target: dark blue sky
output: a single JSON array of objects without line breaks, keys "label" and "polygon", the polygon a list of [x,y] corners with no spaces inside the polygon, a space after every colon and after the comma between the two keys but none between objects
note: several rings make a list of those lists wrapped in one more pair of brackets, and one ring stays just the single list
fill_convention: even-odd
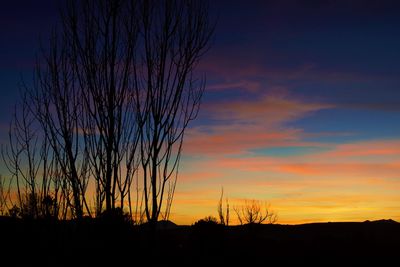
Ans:
[{"label": "dark blue sky", "polygon": [[[356,132],[365,137],[391,136],[400,134],[398,123],[400,106],[400,18],[399,14],[400,8],[396,1],[211,1],[211,13],[213,18],[218,17],[213,47],[202,63],[200,70],[208,74],[208,85],[212,88],[205,94],[205,101],[211,103],[241,99],[253,100],[273,90],[283,90],[292,96],[308,102],[321,102],[334,105],[335,108],[319,112],[313,116],[290,122],[309,131],[343,131]],[[3,134],[5,125],[9,122],[14,104],[18,98],[18,90],[22,76],[28,84],[31,80],[35,58],[40,46],[40,39],[46,47],[49,32],[58,20],[59,1],[20,1],[4,2],[0,11],[0,86],[1,95],[0,110],[0,123]],[[207,111],[203,111],[203,119],[207,120]]]},{"label": "dark blue sky", "polygon": [[256,98],[274,88],[282,88],[295,97],[311,102],[322,102],[332,104],[335,108],[319,112],[310,117],[291,123],[310,131],[345,131],[357,133],[360,138],[395,137],[400,135],[399,121],[400,117],[400,20],[400,7],[397,1],[234,1],[230,4],[224,1],[218,1],[219,18],[215,44],[207,59],[212,70],[208,75],[210,82],[238,84],[242,81],[243,87],[251,85],[258,88],[256,93],[248,93],[248,88],[234,88],[229,92],[222,90],[207,95],[211,101],[229,98]]},{"label": "dark blue sky", "polygon": [[[26,83],[30,83],[32,79],[32,75],[36,56],[39,52],[41,39],[44,45],[47,43],[49,33],[58,19],[58,12],[57,1],[35,1],[18,0],[14,1],[4,1],[0,10],[0,90],[1,94],[0,105],[0,126],[1,132],[8,125],[14,105],[18,99],[19,95],[20,85],[23,78]],[[0,138],[4,133],[0,132]]]}]

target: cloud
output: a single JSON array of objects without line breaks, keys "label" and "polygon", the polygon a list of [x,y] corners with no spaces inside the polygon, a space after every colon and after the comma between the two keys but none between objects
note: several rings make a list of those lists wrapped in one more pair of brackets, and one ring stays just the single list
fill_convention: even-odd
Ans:
[{"label": "cloud", "polygon": [[359,160],[363,161],[368,157],[372,157],[376,163],[377,157],[390,156],[396,156],[399,160],[400,156],[400,140],[393,139],[395,140],[375,140],[344,144],[338,144],[335,149],[335,150],[319,154],[321,158],[331,159],[336,158],[342,160],[340,161]]},{"label": "cloud", "polygon": [[279,91],[268,94],[258,99],[243,101],[237,101],[214,103],[209,103],[204,106],[203,112],[209,121],[217,121],[217,124],[209,124],[201,125],[191,129],[187,133],[185,143],[185,153],[198,155],[209,154],[238,154],[247,153],[254,149],[273,146],[282,146],[305,145],[300,139],[303,132],[301,129],[286,127],[288,123],[304,117],[323,109],[333,108],[332,105],[321,103],[308,103],[292,97],[286,92]]},{"label": "cloud", "polygon": [[[313,176],[321,178],[322,176],[327,177],[349,176],[375,177],[378,175],[390,176],[394,177],[396,172],[400,172],[400,164],[380,163],[370,164],[372,163],[332,163],[326,162],[322,163],[316,162],[312,162],[312,157],[309,156],[310,161],[304,162],[297,162],[295,158],[290,158],[258,157],[230,158],[223,158],[219,159],[218,164],[220,168],[234,170],[251,173],[260,172],[267,174],[271,174],[271,173],[283,175],[297,175],[297,177],[309,176],[309,177]],[[302,161],[306,161],[303,158]]]},{"label": "cloud", "polygon": [[252,101],[236,101],[214,104],[207,107],[208,111],[213,113],[215,118],[225,120],[238,121],[242,123],[259,123],[263,125],[281,125],[305,116],[312,112],[318,111],[324,109],[333,108],[333,105],[317,103],[308,103],[297,100],[284,95],[274,94],[269,94]]},{"label": "cloud", "polygon": [[226,155],[230,154],[242,154],[247,153],[253,149],[257,149],[261,147],[266,147],[272,145],[282,145],[290,143],[297,139],[297,130],[289,130],[270,132],[266,132],[266,130],[258,126],[253,126],[233,125],[230,127],[221,127],[217,126],[208,128],[211,132],[206,132],[195,129],[190,131],[187,136],[184,149],[185,153],[193,155],[215,155],[222,154]]},{"label": "cloud", "polygon": [[329,145],[319,144],[326,148],[324,152],[317,151],[312,151],[304,155],[298,156],[298,155],[283,157],[262,156],[224,157],[219,158],[216,168],[229,169],[234,169],[249,172],[280,173],[281,175],[290,174],[294,174],[300,177],[304,176],[327,177],[353,177],[372,178],[377,177],[396,178],[400,172],[400,140],[378,140],[374,141],[367,141],[350,144],[333,144]]}]

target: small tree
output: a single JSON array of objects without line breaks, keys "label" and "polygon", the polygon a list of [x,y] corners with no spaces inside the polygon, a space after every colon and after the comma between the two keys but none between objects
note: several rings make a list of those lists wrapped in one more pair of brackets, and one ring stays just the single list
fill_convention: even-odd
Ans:
[{"label": "small tree", "polygon": [[221,194],[220,199],[218,205],[218,213],[220,224],[228,226],[229,224],[230,209],[228,199],[226,199],[226,210],[224,213],[223,200],[223,196],[224,192],[222,187],[221,192]]},{"label": "small tree", "polygon": [[274,224],[277,220],[277,214],[270,209],[269,205],[263,202],[256,200],[246,200],[243,206],[234,206],[234,210],[241,225],[246,224],[261,224],[265,222],[269,224]]}]

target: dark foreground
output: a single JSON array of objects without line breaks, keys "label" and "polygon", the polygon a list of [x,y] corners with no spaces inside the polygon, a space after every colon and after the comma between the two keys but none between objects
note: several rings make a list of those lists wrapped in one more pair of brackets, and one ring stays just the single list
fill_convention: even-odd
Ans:
[{"label": "dark foreground", "polygon": [[301,264],[321,266],[351,266],[364,264],[382,266],[392,263],[398,266],[400,259],[400,224],[390,220],[359,223],[321,223],[290,226],[291,225],[253,225],[224,227],[220,225],[210,224],[191,226],[177,226],[171,223],[159,226],[155,233],[147,226],[133,227],[126,223],[104,220],[86,220],[80,223],[72,221],[22,220],[0,217],[0,253],[2,260],[0,266],[141,266],[202,266],[250,266],[293,265]]}]

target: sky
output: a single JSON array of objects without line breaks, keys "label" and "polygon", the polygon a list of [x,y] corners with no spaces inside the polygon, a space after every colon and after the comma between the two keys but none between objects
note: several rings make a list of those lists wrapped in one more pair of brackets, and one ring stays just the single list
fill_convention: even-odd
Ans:
[{"label": "sky", "polygon": [[[254,199],[267,202],[278,215],[278,222],[284,224],[335,221],[359,221],[389,218],[400,220],[400,18],[400,5],[393,1],[248,1],[211,1],[210,14],[218,20],[211,48],[202,59],[196,71],[207,75],[207,84],[199,116],[190,126],[186,134],[180,171],[170,219],[181,224],[189,224],[208,215],[217,216],[217,206],[222,186],[232,208],[246,199]],[[29,83],[41,40],[46,44],[49,32],[58,19],[57,1],[19,1],[4,3],[0,11],[0,142],[5,144],[9,123],[22,79]]]}]

